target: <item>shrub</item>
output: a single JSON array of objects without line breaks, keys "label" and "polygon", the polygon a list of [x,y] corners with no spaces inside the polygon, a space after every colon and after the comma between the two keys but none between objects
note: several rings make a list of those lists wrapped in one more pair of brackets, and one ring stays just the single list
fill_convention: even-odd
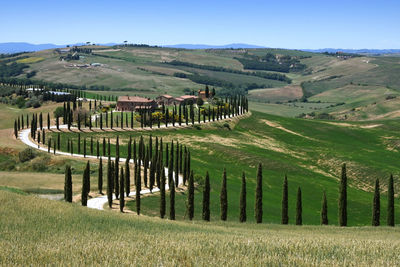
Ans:
[{"label": "shrub", "polygon": [[54,117],[63,117],[64,115],[64,108],[62,107],[57,107],[53,113],[54,115]]},{"label": "shrub", "polygon": [[47,170],[47,164],[45,162],[41,161],[37,161],[33,163],[32,164],[32,169],[37,172],[42,172]]},{"label": "shrub", "polygon": [[28,148],[20,152],[18,153],[20,154],[18,154],[20,162],[24,162],[28,161],[32,159],[36,156],[32,149],[30,148]]},{"label": "shrub", "polygon": [[6,161],[0,162],[0,170],[5,171],[9,171],[14,170],[17,163],[16,162],[14,159],[7,159]]},{"label": "shrub", "polygon": [[223,126],[229,130],[231,130],[229,123],[224,123]]}]

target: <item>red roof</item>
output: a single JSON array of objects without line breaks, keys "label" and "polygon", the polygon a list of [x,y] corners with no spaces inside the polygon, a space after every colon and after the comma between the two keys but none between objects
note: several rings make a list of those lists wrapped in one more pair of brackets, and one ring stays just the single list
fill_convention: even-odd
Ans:
[{"label": "red roof", "polygon": [[137,96],[121,96],[118,98],[118,102],[144,102],[142,103],[146,102],[149,103],[154,101],[154,100],[141,97]]},{"label": "red roof", "polygon": [[168,98],[174,98],[172,96],[168,95],[164,94],[166,95],[162,95],[163,97]]}]

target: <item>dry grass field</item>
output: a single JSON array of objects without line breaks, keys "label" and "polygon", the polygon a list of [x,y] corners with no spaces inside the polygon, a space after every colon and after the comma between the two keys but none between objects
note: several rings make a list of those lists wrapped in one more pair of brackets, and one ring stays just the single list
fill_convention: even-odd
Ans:
[{"label": "dry grass field", "polygon": [[341,228],[337,227],[261,225],[232,223],[175,222],[131,214],[122,214],[87,209],[74,204],[70,204],[0,191],[0,215],[2,219],[0,226],[0,247],[0,263],[5,266],[28,265],[32,266],[55,265],[81,266],[86,265],[113,265],[126,266],[130,265],[195,266],[209,266],[211,261],[213,265],[224,266],[284,265],[303,266],[396,266],[400,260],[398,252],[400,248],[399,229],[382,227]]}]

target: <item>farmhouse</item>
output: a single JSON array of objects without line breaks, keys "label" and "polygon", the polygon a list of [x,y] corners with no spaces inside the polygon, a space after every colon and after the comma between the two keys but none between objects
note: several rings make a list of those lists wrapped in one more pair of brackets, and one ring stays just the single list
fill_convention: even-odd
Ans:
[{"label": "farmhouse", "polygon": [[158,105],[169,105],[174,104],[173,102],[174,98],[172,96],[168,95],[164,94],[166,95],[163,95],[156,97],[156,101]]},{"label": "farmhouse", "polygon": [[120,96],[118,99],[116,109],[119,111],[130,111],[145,110],[149,110],[153,111],[157,106],[157,102],[151,99],[135,96]]},{"label": "farmhouse", "polygon": [[198,97],[202,98],[203,101],[205,101],[209,98],[206,97],[206,91],[198,90]]},{"label": "farmhouse", "polygon": [[191,95],[184,95],[179,98],[183,99],[184,100],[180,103],[184,104],[182,103],[187,104],[191,104],[196,103],[197,96]]}]

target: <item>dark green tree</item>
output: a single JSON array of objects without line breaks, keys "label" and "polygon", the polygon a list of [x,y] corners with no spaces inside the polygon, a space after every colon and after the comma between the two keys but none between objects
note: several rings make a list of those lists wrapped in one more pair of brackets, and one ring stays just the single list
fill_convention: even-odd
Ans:
[{"label": "dark green tree", "polygon": [[129,158],[127,158],[125,164],[125,192],[127,197],[129,196],[130,192],[130,171]]},{"label": "dark green tree", "polygon": [[64,198],[66,202],[72,202],[72,182],[71,167],[68,165],[67,164],[65,171],[65,177],[64,194]]},{"label": "dark green tree", "polygon": [[113,184],[114,188],[114,192],[116,199],[119,199],[119,167],[119,159],[118,156],[115,160],[114,177],[114,182]]},{"label": "dark green tree", "polygon": [[226,221],[227,219],[228,204],[227,191],[227,183],[226,178],[227,180],[226,173],[226,169],[224,168],[222,180],[221,190],[220,195],[220,204],[221,216],[221,220]]},{"label": "dark green tree", "polygon": [[102,190],[103,188],[103,169],[102,158],[100,158],[98,173],[98,186],[99,194],[103,194]]},{"label": "dark green tree", "polygon": [[342,164],[342,170],[340,183],[339,190],[339,200],[338,207],[339,215],[338,213],[339,225],[342,226],[347,226],[347,177],[346,164]]},{"label": "dark green tree", "polygon": [[82,206],[87,206],[88,194],[90,190],[89,182],[90,178],[90,169],[89,160],[83,173],[82,187],[81,200]]},{"label": "dark green tree", "polygon": [[301,189],[302,188],[298,187],[297,195],[296,210],[296,225],[302,225],[302,202]]},{"label": "dark green tree", "polygon": [[113,170],[111,160],[109,156],[107,166],[107,193],[108,203],[110,208],[112,207],[112,203],[113,185]]},{"label": "dark green tree", "polygon": [[262,167],[261,163],[259,163],[257,173],[256,189],[255,200],[255,218],[257,223],[262,223],[263,211],[263,207],[262,200],[263,196],[262,187]]},{"label": "dark green tree", "polygon": [[124,194],[124,187],[125,189],[124,182],[124,172],[123,167],[121,167],[120,174],[120,180],[119,178],[120,184],[119,186],[120,192],[119,191],[120,198],[119,200],[120,212],[124,212],[123,211],[125,205]]},{"label": "dark green tree", "polygon": [[18,138],[18,131],[17,126],[17,122],[15,119],[14,126],[14,132],[15,138]]},{"label": "dark green tree", "polygon": [[[175,220],[175,184],[173,180],[172,179],[169,185],[170,193],[170,202],[169,209],[170,207],[169,218],[171,220]],[[193,219],[193,216],[192,217]]]},{"label": "dark green tree", "polygon": [[192,220],[194,216],[194,182],[193,171],[192,171],[189,177],[188,192],[187,212],[189,220]]},{"label": "dark green tree", "polygon": [[286,174],[284,180],[283,185],[282,202],[282,214],[281,223],[284,224],[288,224],[289,220],[288,209],[288,183]]},{"label": "dark green tree", "polygon": [[388,202],[387,221],[387,225],[390,226],[395,226],[395,221],[394,202],[394,188],[393,179],[393,175],[390,175],[390,177],[388,187]]},{"label": "dark green tree", "polygon": [[380,224],[380,190],[379,179],[376,179],[374,194],[373,202],[372,217],[372,226],[379,226]]},{"label": "dark green tree", "polygon": [[247,206],[246,199],[247,198],[246,181],[245,172],[243,172],[242,175],[242,179],[240,195],[240,212],[239,221],[242,222],[246,222],[247,218],[247,214],[246,207]]},{"label": "dark green tree", "polygon": [[[137,213],[138,215],[140,214],[141,198],[140,200],[141,184],[141,169],[139,164],[137,164],[138,166],[137,174],[136,185],[136,207]],[[139,160],[138,161],[139,163]]]},{"label": "dark green tree", "polygon": [[209,174],[207,170],[206,174],[204,187],[203,194],[203,204],[202,219],[206,221],[210,221],[210,185]]},{"label": "dark green tree", "polygon": [[323,195],[323,197],[321,211],[321,225],[328,225],[328,209],[327,202],[326,193],[324,190]]},{"label": "dark green tree", "polygon": [[161,176],[160,193],[160,218],[164,218],[166,210],[166,206],[165,191],[165,182],[166,184],[165,172],[162,172]]}]

